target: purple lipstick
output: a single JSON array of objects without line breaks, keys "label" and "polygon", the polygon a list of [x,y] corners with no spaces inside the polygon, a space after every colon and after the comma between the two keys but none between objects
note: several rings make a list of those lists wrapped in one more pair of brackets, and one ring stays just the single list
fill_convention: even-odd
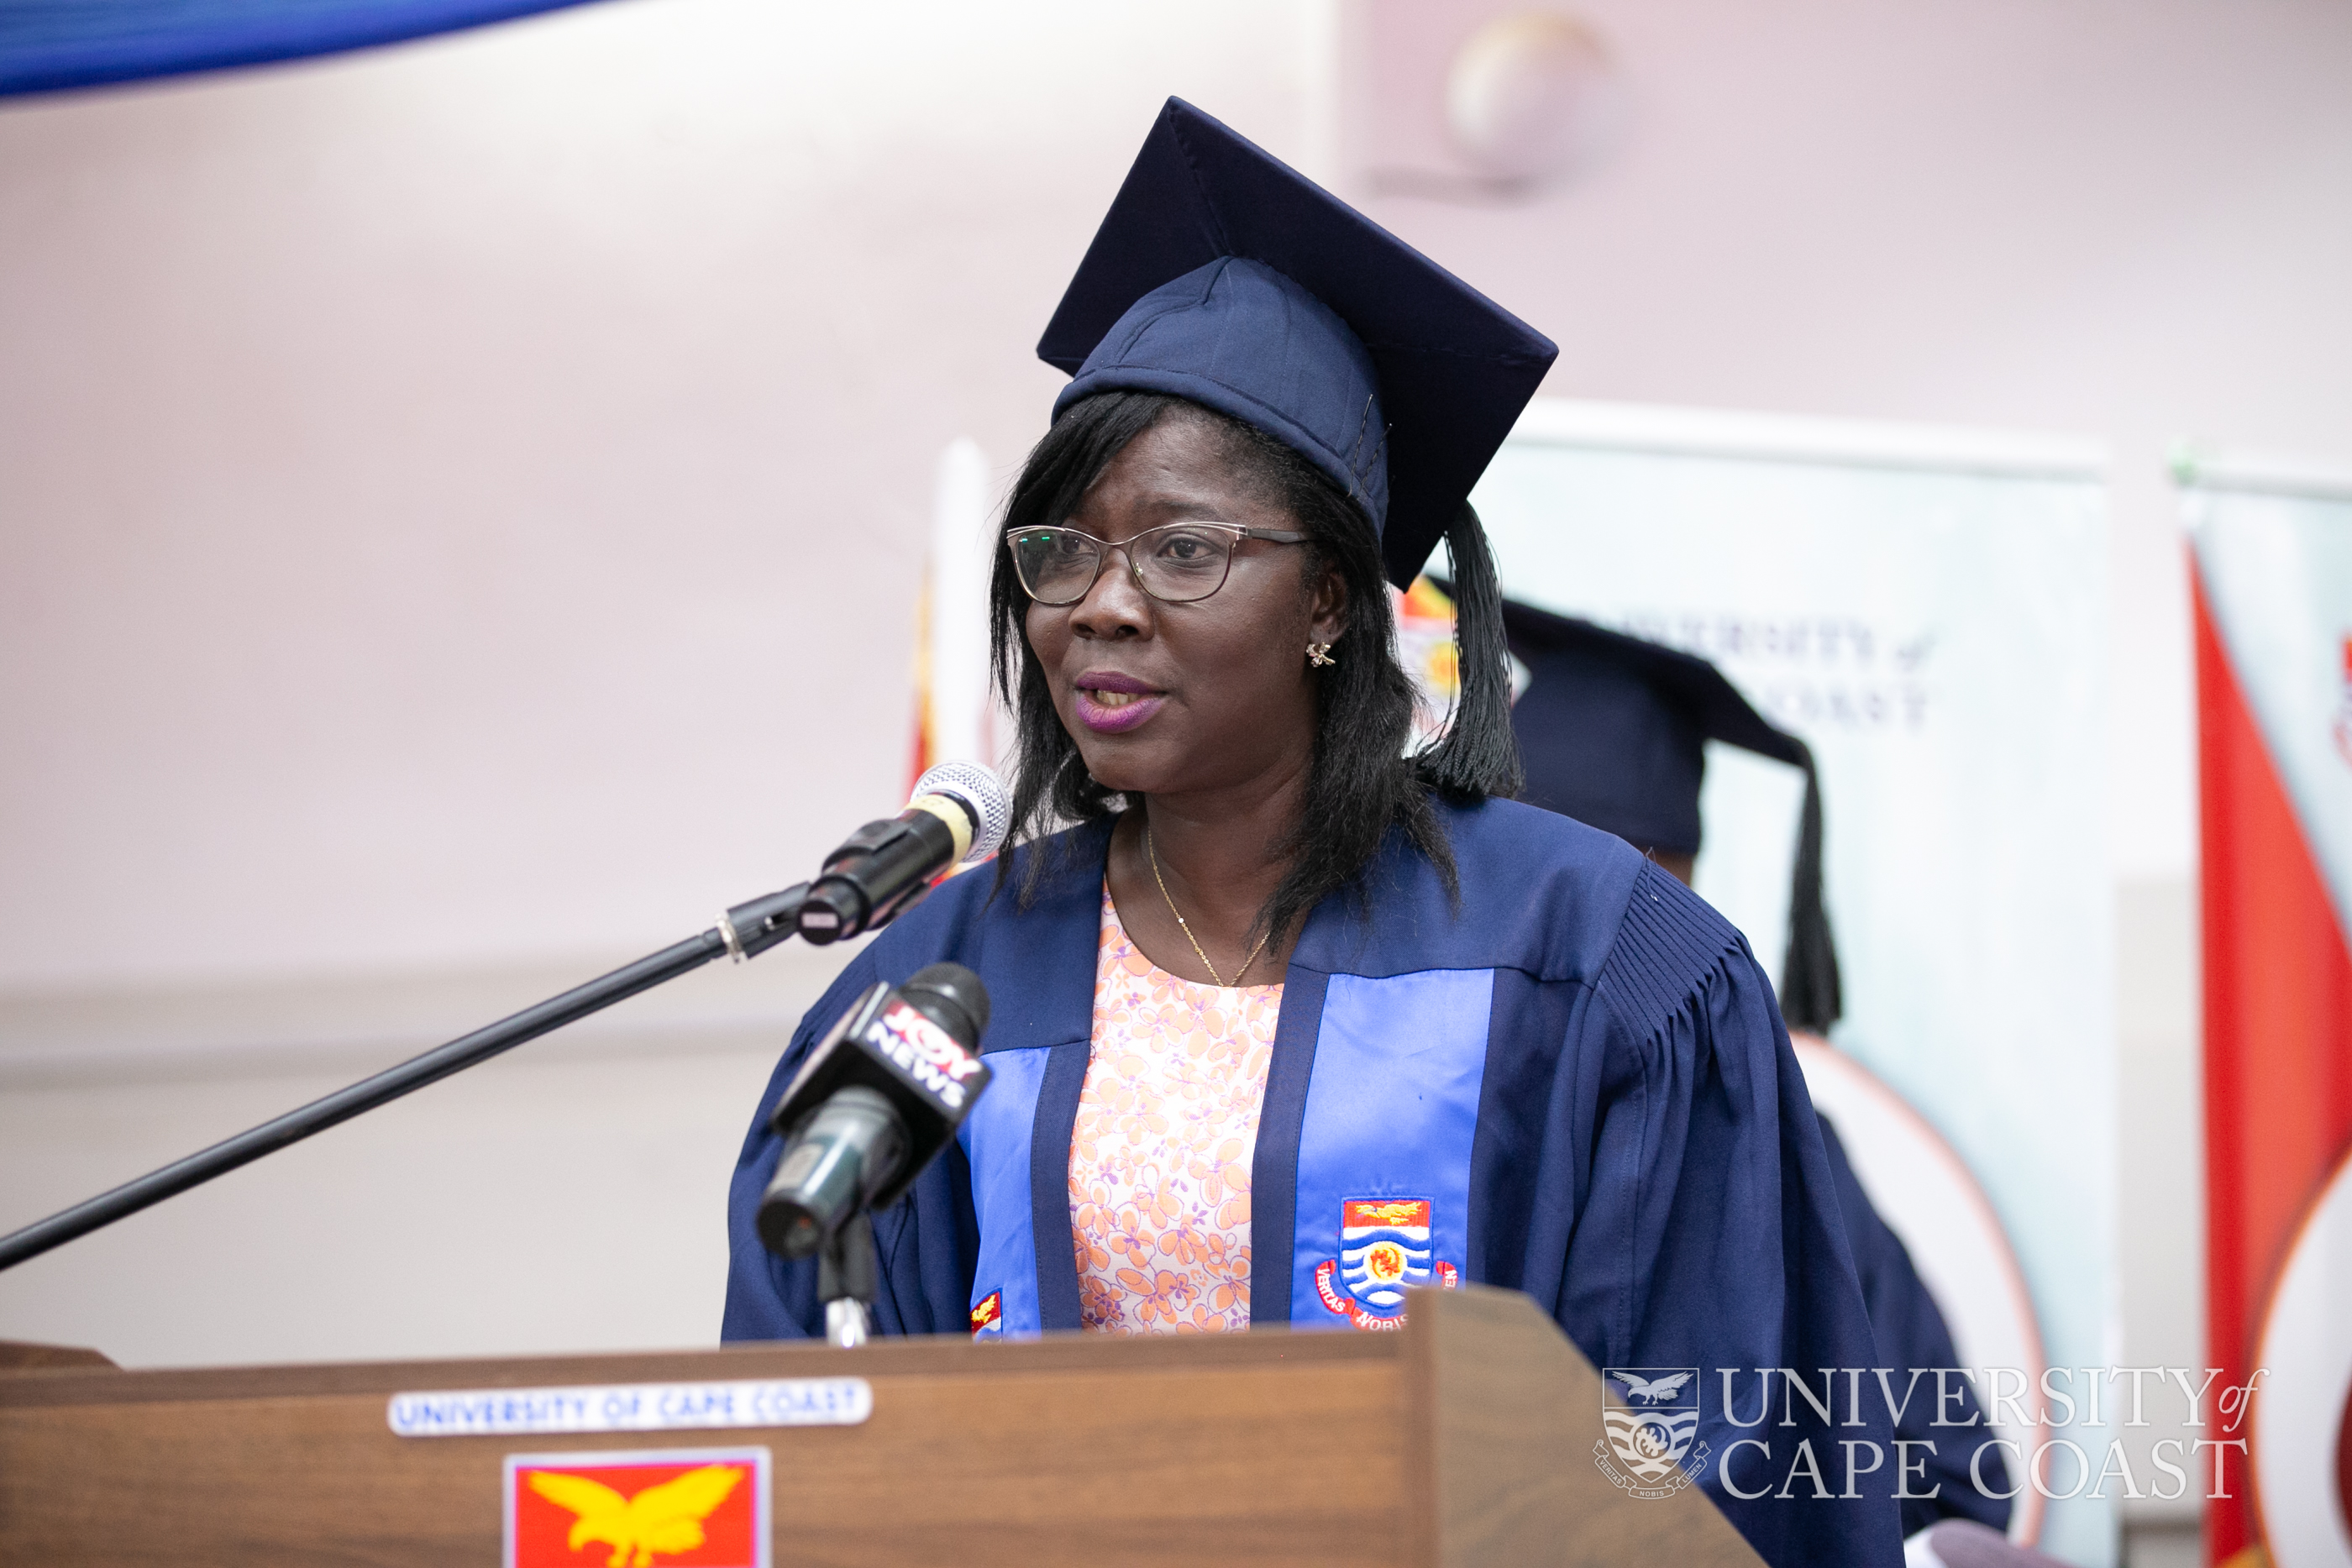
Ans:
[{"label": "purple lipstick", "polygon": [[1133,677],[1108,672],[1090,672],[1077,678],[1075,706],[1079,721],[1097,733],[1113,734],[1132,731],[1150,720],[1165,704],[1165,694]]}]

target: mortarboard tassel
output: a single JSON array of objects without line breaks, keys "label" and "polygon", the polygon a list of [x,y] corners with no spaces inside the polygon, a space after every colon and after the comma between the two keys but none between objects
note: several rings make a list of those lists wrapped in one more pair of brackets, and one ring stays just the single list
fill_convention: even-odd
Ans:
[{"label": "mortarboard tassel", "polygon": [[1798,848],[1792,876],[1788,944],[1779,997],[1784,1019],[1789,1027],[1823,1035],[1842,1015],[1842,991],[1839,967],[1823,898],[1822,873],[1822,813],[1816,768],[1809,747],[1801,747],[1806,781]]},{"label": "mortarboard tassel", "polygon": [[1454,708],[1442,738],[1419,755],[1422,776],[1439,792],[1459,797],[1515,799],[1522,789],[1523,776],[1511,719],[1510,660],[1496,570],[1488,542],[1475,509],[1465,500],[1454,514],[1445,534],[1454,608],[1458,681]]}]

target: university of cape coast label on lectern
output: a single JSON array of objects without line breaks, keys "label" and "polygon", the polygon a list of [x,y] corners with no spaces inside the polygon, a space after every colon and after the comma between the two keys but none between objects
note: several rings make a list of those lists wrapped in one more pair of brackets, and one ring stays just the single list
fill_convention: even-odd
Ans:
[{"label": "university of cape coast label on lectern", "polygon": [[761,1427],[860,1425],[869,1418],[874,1405],[871,1386],[864,1378],[741,1380],[394,1393],[388,1402],[387,1421],[394,1435],[410,1437],[550,1435]]}]

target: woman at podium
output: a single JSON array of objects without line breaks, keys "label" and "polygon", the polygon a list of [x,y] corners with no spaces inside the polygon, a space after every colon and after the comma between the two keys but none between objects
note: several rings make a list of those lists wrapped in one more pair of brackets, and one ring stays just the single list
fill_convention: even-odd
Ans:
[{"label": "woman at podium", "polygon": [[[1512,800],[1519,787],[1496,571],[1467,495],[1557,352],[1543,336],[1210,118],[1171,99],[1044,334],[1041,357],[1073,374],[1011,495],[992,590],[998,685],[1019,719],[1013,852],[943,886],[852,960],[786,1051],[762,1109],[856,993],[944,959],[977,969],[994,1004],[982,1048],[994,1078],[950,1148],[877,1224],[881,1332],[1003,1334],[1395,1328],[1412,1287],[1477,1282],[1525,1291],[1600,1367],[1697,1369],[1700,1452],[1755,1435],[1725,1420],[1720,1370],[1812,1369],[1876,1364],[1821,1136],[1769,984],[1734,928],[1624,841]],[[1762,1555],[1779,1564],[1899,1561],[1892,1488],[1841,1498],[1840,1442],[1890,1443],[1884,1416],[1836,1406],[1834,1431],[1800,1400],[1772,1447],[1792,1456],[1809,1439],[1818,1475],[1747,1500],[1696,1474]],[[745,1143],[732,1189],[727,1339],[821,1333],[814,1264],[785,1264],[761,1247],[752,1221],[781,1148],[761,1118]],[[1409,584],[1443,540],[1456,587],[1462,697],[1442,739],[1408,756],[1414,689],[1395,658],[1388,584]]]}]

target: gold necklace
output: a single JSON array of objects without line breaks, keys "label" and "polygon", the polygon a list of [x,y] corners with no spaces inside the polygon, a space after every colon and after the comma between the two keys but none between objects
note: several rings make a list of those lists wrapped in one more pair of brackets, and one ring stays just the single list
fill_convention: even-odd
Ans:
[{"label": "gold necklace", "polygon": [[1168,906],[1202,963],[1221,988],[1238,988],[1242,978],[1264,947],[1270,935],[1270,929],[1261,936],[1245,959],[1231,986],[1223,980],[1213,963],[1209,959],[1169,894],[1157,862],[1150,827],[1147,822],[1146,832],[1147,858]]}]

